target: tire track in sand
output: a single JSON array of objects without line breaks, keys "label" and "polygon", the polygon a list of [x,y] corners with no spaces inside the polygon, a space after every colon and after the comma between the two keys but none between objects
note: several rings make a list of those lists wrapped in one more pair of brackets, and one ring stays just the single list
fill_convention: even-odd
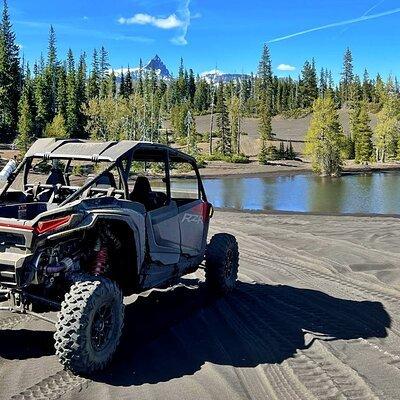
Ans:
[{"label": "tire track in sand", "polygon": [[[376,399],[377,397],[359,374],[335,356],[319,342],[314,342],[312,348],[306,350],[296,349],[296,353],[282,362],[282,367],[286,366],[290,367],[297,381],[301,383],[308,391],[306,398],[313,396],[319,399],[330,399],[343,397],[349,399]],[[266,337],[272,346],[283,346],[283,351],[293,345],[290,332],[293,328],[293,323],[301,327],[302,317],[300,312],[287,313],[287,309],[270,303],[239,289],[245,300],[240,302],[240,307],[235,301],[230,305],[235,308],[237,321],[243,321],[251,315],[251,320],[258,322],[254,326],[259,328],[258,337]],[[261,303],[262,307],[254,307],[255,302]],[[271,365],[264,365],[264,369],[268,369]],[[308,318],[314,318],[311,313]]]},{"label": "tire track in sand", "polygon": [[11,397],[10,400],[54,400],[59,399],[64,395],[68,393],[70,395],[74,390],[79,391],[87,387],[89,383],[88,379],[77,376],[68,371],[62,370],[53,375],[49,376],[27,389]]}]

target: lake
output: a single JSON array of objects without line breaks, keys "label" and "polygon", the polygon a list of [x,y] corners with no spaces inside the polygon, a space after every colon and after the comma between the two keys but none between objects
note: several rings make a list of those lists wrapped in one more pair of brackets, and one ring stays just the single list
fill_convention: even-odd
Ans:
[{"label": "lake", "polygon": [[[391,171],[362,174],[350,174],[337,178],[320,177],[310,174],[298,174],[282,176],[258,177],[229,177],[214,179],[204,179],[204,184],[209,201],[216,207],[225,208],[234,208],[246,210],[268,210],[333,213],[365,213],[388,214],[400,214],[400,172]],[[193,187],[192,182],[183,180],[174,184],[180,188]]]}]

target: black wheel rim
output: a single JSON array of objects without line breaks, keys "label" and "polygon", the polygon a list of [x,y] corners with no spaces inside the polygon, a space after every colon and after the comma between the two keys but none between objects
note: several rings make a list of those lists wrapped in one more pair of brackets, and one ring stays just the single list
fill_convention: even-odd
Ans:
[{"label": "black wheel rim", "polygon": [[102,351],[107,345],[111,337],[114,323],[114,319],[112,311],[112,305],[107,303],[99,307],[96,312],[94,316],[91,328],[91,336],[92,346],[95,351]]}]

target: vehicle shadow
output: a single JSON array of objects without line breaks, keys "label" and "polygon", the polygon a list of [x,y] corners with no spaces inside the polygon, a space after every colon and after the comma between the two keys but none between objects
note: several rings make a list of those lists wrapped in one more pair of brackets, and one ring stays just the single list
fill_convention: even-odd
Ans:
[{"label": "vehicle shadow", "polygon": [[[347,340],[359,338],[385,338],[392,321],[381,302],[347,300],[333,297],[319,291],[280,285],[276,286],[238,282],[237,289],[230,295],[220,299],[211,298],[202,283],[198,289],[188,285],[198,282],[183,280],[184,285],[165,291],[152,291],[126,306],[124,332],[119,349],[111,365],[106,371],[90,376],[92,380],[116,386],[127,386],[161,382],[187,375],[193,375],[206,362],[237,367],[255,367],[260,364],[279,363],[294,355],[297,351],[310,347],[315,340]],[[54,354],[52,331],[0,330],[0,357],[11,359],[20,359],[45,356]]]},{"label": "vehicle shadow", "polygon": [[22,329],[18,330],[2,329],[0,325],[0,357],[7,359],[22,360],[32,358],[38,358],[54,354],[54,345],[53,332],[49,331],[38,331]]},{"label": "vehicle shadow", "polygon": [[347,340],[359,338],[384,338],[391,323],[390,317],[380,302],[346,300],[333,297],[319,291],[280,285],[251,284],[239,282],[236,292],[222,299],[211,299],[202,285],[198,290],[182,286],[169,291],[152,291],[148,297],[141,297],[134,303],[127,306],[125,332],[118,352],[111,366],[105,372],[95,375],[92,379],[112,385],[127,386],[161,382],[196,373],[205,362],[236,367],[255,367],[260,364],[279,363],[292,356],[299,350],[311,346],[314,340]]}]

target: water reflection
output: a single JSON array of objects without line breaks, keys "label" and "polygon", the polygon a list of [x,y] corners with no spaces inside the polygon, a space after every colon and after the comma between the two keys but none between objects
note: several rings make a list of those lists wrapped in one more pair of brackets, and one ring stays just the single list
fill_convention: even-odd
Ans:
[{"label": "water reflection", "polygon": [[[204,183],[209,200],[217,207],[233,208],[251,210],[270,210],[337,213],[363,213],[400,214],[400,172],[381,172],[379,173],[346,175],[339,178],[322,178],[310,174],[281,176],[236,178],[205,179]],[[181,180],[178,185],[183,189],[193,185],[191,181]]]}]

